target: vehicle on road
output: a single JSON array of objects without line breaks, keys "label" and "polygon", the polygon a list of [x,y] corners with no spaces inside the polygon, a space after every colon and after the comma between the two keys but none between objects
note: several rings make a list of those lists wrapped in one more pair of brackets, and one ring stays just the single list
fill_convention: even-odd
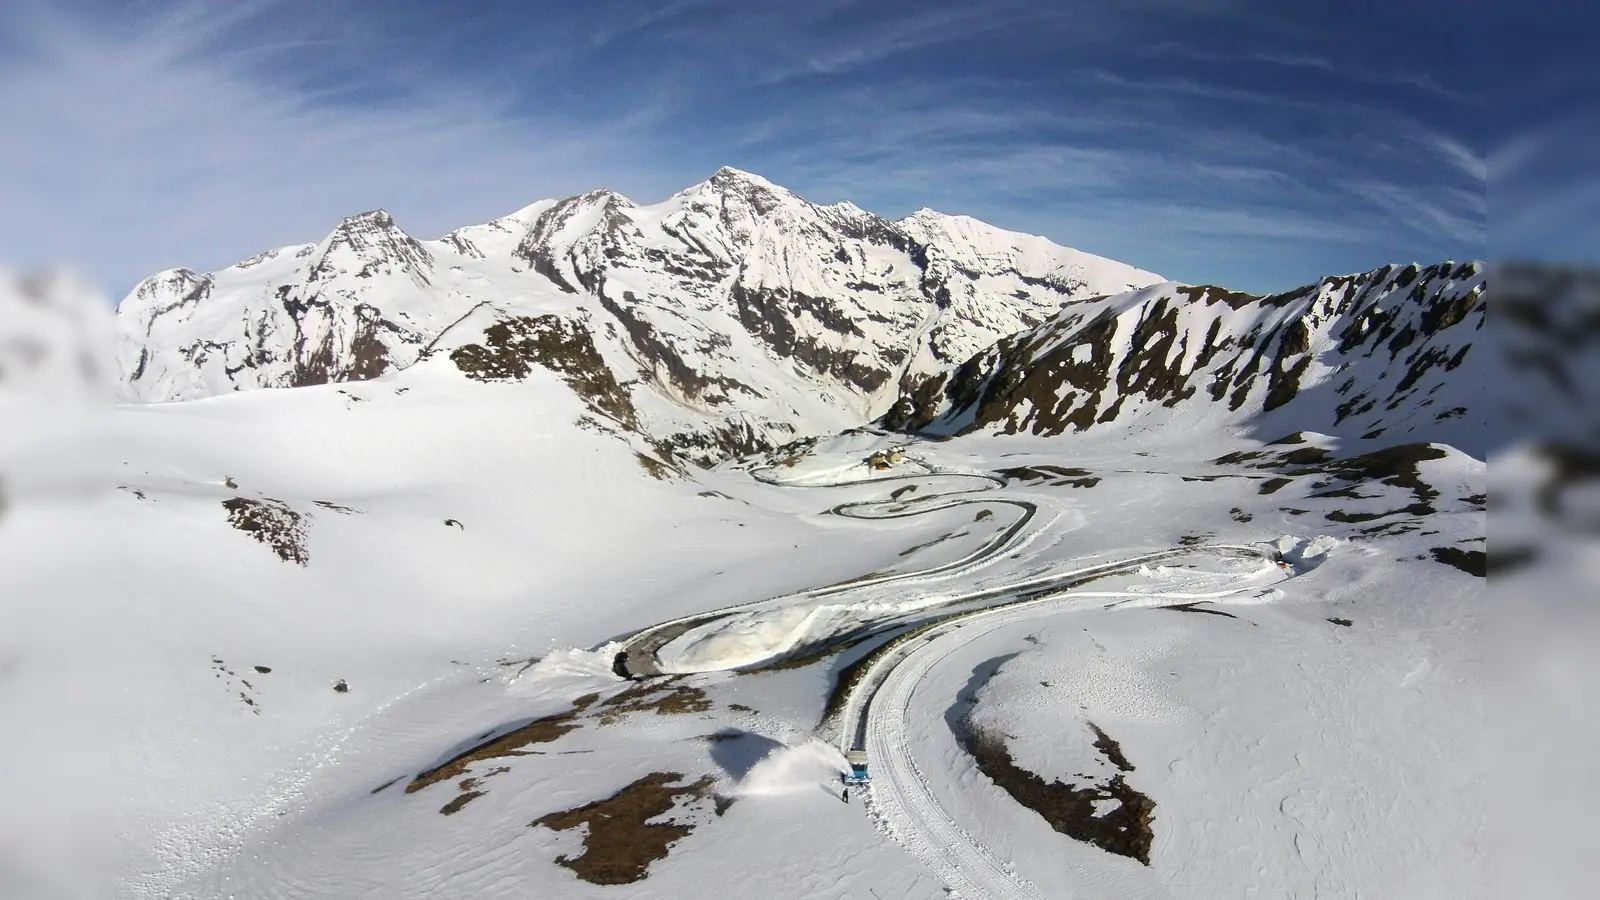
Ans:
[{"label": "vehicle on road", "polygon": [[847,790],[850,786],[864,786],[870,783],[870,779],[867,768],[868,763],[866,750],[854,750],[847,751],[846,758],[851,770],[842,777]]}]

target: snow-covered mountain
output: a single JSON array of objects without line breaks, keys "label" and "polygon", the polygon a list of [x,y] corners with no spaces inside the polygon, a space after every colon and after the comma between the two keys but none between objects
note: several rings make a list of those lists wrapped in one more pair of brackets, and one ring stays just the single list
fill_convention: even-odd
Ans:
[{"label": "snow-covered mountain", "polygon": [[860,424],[886,412],[897,396],[1008,335],[1039,323],[1074,301],[1158,283],[1153,273],[971,220],[924,210],[895,222],[847,204],[817,205],[750,173],[724,168],[707,181],[646,207],[608,190],[535,203],[506,217],[427,241],[413,239],[383,210],[349,217],[319,243],[278,248],[209,275],[175,268],[141,282],[118,309],[118,358],[128,400],[151,402],[190,399],[241,390],[366,380],[436,357],[452,359],[470,378],[514,378],[532,361],[564,372],[577,390],[610,392],[610,400],[591,402],[596,412],[643,434],[662,455],[707,459]]},{"label": "snow-covered mountain", "polygon": [[1475,262],[1429,265],[1389,266],[1363,274],[1329,277],[1289,293],[1255,296],[1209,286],[1162,285],[1069,306],[1044,323],[1003,339],[952,370],[927,380],[902,396],[885,420],[892,427],[944,434],[990,431],[1052,435],[1108,427],[1125,430],[1192,429],[1201,422],[1246,429],[1267,440],[1298,430],[1388,442],[1430,440],[1449,443],[1482,458],[1491,410],[1482,402],[1491,367],[1504,368],[1505,358],[1471,350],[1482,336],[1487,308],[1485,265]]},{"label": "snow-covered mountain", "polygon": [[[430,242],[409,239],[382,213],[350,219],[325,242],[282,250],[209,276],[170,271],[146,283],[120,310],[124,388],[133,399],[206,398],[105,409],[89,431],[28,426],[0,445],[0,567],[10,579],[0,646],[7,741],[1,743],[0,883],[50,898],[62,872],[86,884],[72,896],[161,898],[852,896],[1103,897],[1484,896],[1483,602],[1487,573],[1485,427],[1504,397],[1551,422],[1550,395],[1586,397],[1588,364],[1553,352],[1590,338],[1590,305],[1546,308],[1551,278],[1520,273],[1514,336],[1482,340],[1488,278],[1479,263],[1392,267],[1269,297],[1163,283],[1086,298],[1089,264],[1046,242],[927,212],[888,223],[849,207],[818,207],[734,172],[651,208],[605,193],[543,204]],[[76,339],[60,283],[10,288],[26,340],[0,333],[21,371],[0,382],[0,407],[59,420],[96,344]],[[109,485],[100,495],[55,473],[93,442]],[[840,428],[704,470],[666,465]],[[66,385],[44,403],[6,407],[7,393],[47,378]],[[1507,560],[1546,562],[1533,531],[1517,530]],[[1581,508],[1544,488],[1527,493],[1586,528]],[[1568,453],[1544,468],[1581,478],[1589,457]],[[108,822],[118,840],[86,841],[83,822]],[[862,752],[872,777],[842,790]]]}]

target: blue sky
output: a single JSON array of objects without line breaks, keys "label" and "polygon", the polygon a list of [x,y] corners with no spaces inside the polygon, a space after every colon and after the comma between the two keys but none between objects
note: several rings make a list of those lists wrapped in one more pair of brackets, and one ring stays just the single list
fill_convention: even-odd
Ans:
[{"label": "blue sky", "polygon": [[[0,116],[22,127],[0,144],[0,257],[18,265],[65,261],[119,293],[162,267],[218,268],[270,246],[319,239],[344,215],[382,206],[421,238],[504,214],[537,199],[608,187],[650,203],[730,165],[756,172],[819,203],[844,199],[893,218],[923,207],[973,216],[1189,281],[1268,291],[1390,262],[1486,256],[1486,178],[1494,165],[1482,99],[1486,78],[1470,45],[1483,33],[1400,1],[1375,7],[1234,0],[1019,3],[1008,0],[897,2],[668,0],[662,3],[243,2],[69,5],[21,0],[0,30]],[[1474,1],[1452,6],[1452,17],[1474,18]]]}]

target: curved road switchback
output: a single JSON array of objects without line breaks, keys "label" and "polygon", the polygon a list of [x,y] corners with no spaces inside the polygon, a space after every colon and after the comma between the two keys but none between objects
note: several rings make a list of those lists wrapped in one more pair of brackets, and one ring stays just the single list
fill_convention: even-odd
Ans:
[{"label": "curved road switchback", "polygon": [[780,487],[823,488],[944,477],[974,478],[985,482],[983,487],[929,495],[905,501],[889,500],[851,501],[827,509],[826,514],[872,521],[907,518],[964,505],[1008,505],[1022,511],[1017,520],[969,554],[960,559],[919,570],[858,578],[807,590],[786,597],[756,600],[672,619],[649,626],[625,638],[612,666],[618,675],[628,678],[656,677],[669,674],[661,669],[658,650],[690,631],[723,618],[779,600],[807,601],[835,596],[885,584],[906,583],[971,572],[1004,553],[1011,552],[1033,535],[1027,529],[1040,510],[1034,501],[1012,498],[969,497],[1005,486],[1005,479],[990,474],[941,470],[929,467],[922,473],[871,478],[837,484],[789,485],[752,473],[757,480]]},{"label": "curved road switchback", "polygon": [[[1014,871],[1006,861],[963,829],[938,801],[911,752],[908,740],[913,692],[926,674],[950,653],[971,640],[1004,627],[1111,598],[1154,600],[1157,605],[1177,605],[1261,590],[1269,585],[1260,581],[1210,593],[1071,590],[1093,579],[1136,571],[1147,564],[1195,554],[1258,558],[1284,566],[1280,581],[1298,574],[1285,568],[1278,550],[1265,545],[1206,545],[1149,552],[1118,560],[1033,575],[951,596],[915,612],[994,600],[999,602],[931,618],[874,649],[837,716],[824,721],[817,730],[837,742],[841,751],[867,750],[873,774],[866,805],[879,827],[929,866],[954,895],[985,900],[1045,900],[1039,887]],[[962,559],[913,572],[874,576],[812,589],[783,598],[801,602],[888,584],[912,585],[932,578],[969,573],[1037,536],[1043,529],[1029,530],[1040,509],[1033,500],[963,496],[1005,487],[1006,480],[989,474],[943,471],[926,465],[927,472],[851,481],[847,485],[955,476],[978,478],[987,484],[971,490],[928,495],[909,501],[856,501],[831,507],[830,514],[872,520],[904,518],[964,504],[1007,504],[1023,510],[1018,520]],[[636,678],[663,675],[657,651],[696,628],[775,601],[759,600],[657,623],[626,638],[614,664],[619,675]],[[864,632],[860,629],[805,648],[808,652],[858,641]],[[753,472],[758,481],[790,487],[836,487],[842,485],[787,485]],[[902,624],[909,612],[890,614],[882,622]]]}]

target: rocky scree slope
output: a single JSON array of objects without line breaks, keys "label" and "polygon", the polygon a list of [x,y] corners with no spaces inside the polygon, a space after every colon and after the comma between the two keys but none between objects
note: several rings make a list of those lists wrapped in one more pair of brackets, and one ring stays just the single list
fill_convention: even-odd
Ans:
[{"label": "rocky scree slope", "polygon": [[137,402],[184,400],[243,390],[365,380],[433,360],[481,380],[516,380],[534,364],[560,373],[609,425],[636,431],[665,453],[705,462],[812,434],[835,432],[880,417],[899,396],[1008,335],[1040,323],[1074,301],[1160,282],[1152,273],[967,219],[925,211],[892,222],[845,203],[818,206],[754,175],[727,168],[658,204],[641,206],[610,190],[536,203],[503,218],[426,241],[409,236],[382,210],[348,218],[320,242],[274,249],[212,274],[172,269],[142,282],[118,308],[118,360],[125,399]]},{"label": "rocky scree slope", "polygon": [[1483,393],[1499,355],[1471,352],[1483,333],[1487,306],[1485,265],[1446,262],[1430,266],[1389,266],[1363,274],[1328,277],[1294,291],[1264,296],[1172,283],[1070,305],[1045,322],[1003,339],[965,362],[904,392],[883,420],[888,427],[937,435],[984,432],[1048,435],[1112,428],[1131,430],[1185,425],[1245,429],[1267,440],[1301,429],[1350,438],[1444,441],[1480,458],[1490,438]]}]

